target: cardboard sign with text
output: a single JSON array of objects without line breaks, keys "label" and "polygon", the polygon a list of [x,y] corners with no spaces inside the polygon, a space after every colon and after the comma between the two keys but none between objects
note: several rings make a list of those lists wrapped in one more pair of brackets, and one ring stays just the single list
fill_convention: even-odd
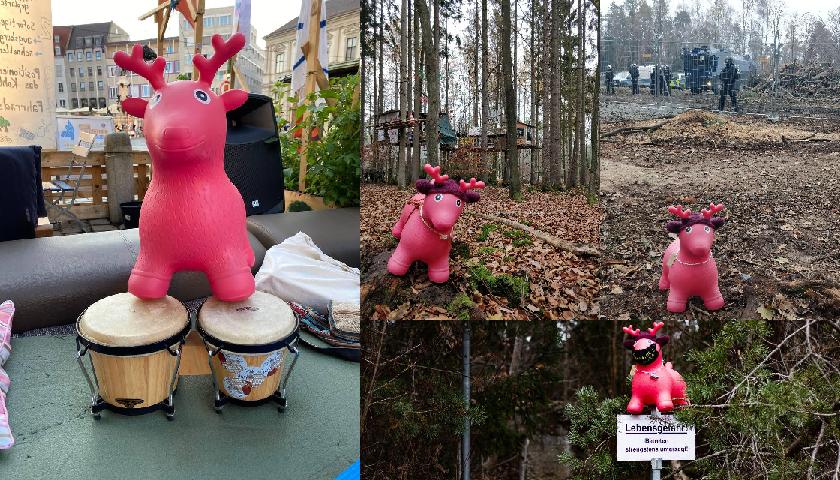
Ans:
[{"label": "cardboard sign with text", "polygon": [[693,426],[681,423],[672,415],[617,415],[617,461],[647,461],[657,458],[664,460],[695,460],[695,430]]}]

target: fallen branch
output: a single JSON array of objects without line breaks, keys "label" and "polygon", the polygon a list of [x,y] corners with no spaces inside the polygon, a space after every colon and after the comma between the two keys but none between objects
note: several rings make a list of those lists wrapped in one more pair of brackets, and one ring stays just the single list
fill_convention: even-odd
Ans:
[{"label": "fallen branch", "polygon": [[647,126],[635,126],[623,127],[601,134],[600,139],[608,138],[619,134],[630,133],[635,133],[648,132],[656,130],[662,127],[668,123],[667,121],[665,122],[661,122],[653,125]]},{"label": "fallen branch", "polygon": [[501,223],[508,226],[524,231],[541,240],[561,250],[571,252],[582,257],[597,257],[602,254],[598,249],[590,245],[583,244],[579,244],[564,240],[558,238],[535,229],[527,225],[495,215],[490,215],[472,211],[467,211],[468,214],[475,216],[488,221]]}]

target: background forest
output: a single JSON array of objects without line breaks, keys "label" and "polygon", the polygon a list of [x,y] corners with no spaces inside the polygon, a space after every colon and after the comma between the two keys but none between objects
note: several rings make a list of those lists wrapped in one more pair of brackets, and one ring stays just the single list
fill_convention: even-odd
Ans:
[{"label": "background forest", "polygon": [[[472,403],[465,409],[461,396],[463,322],[372,322],[364,328],[362,375],[362,439],[365,479],[459,479],[460,439],[465,415],[470,418],[472,433],[471,478],[486,479],[646,479],[650,473],[648,463],[615,461],[615,415],[623,412],[629,397],[630,356],[622,346],[624,322],[472,322]],[[699,322],[667,322],[662,332],[672,336],[664,355],[687,380],[692,406],[678,413],[679,417],[697,426],[697,461],[666,463],[663,478],[694,479],[747,479],[764,478],[833,479],[840,473],[840,322],[703,321]]]}]

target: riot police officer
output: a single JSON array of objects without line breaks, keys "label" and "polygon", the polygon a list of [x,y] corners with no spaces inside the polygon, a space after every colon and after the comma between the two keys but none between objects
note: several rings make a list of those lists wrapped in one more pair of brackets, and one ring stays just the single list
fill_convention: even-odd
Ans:
[{"label": "riot police officer", "polygon": [[671,85],[670,85],[672,77],[671,78],[671,73],[669,65],[663,65],[663,74],[664,84],[663,86],[664,90],[664,94],[670,96],[671,94]]},{"label": "riot police officer", "polygon": [[733,111],[738,111],[737,102],[736,83],[739,78],[739,72],[731,57],[726,59],[724,68],[719,75],[720,83],[720,89],[719,110],[723,111],[725,107],[725,98],[728,93],[730,97]]},{"label": "riot police officer", "polygon": [[613,69],[611,65],[607,65],[605,74],[606,86],[606,94],[614,94],[614,74]]},{"label": "riot police officer", "polygon": [[635,63],[630,65],[629,71],[631,78],[631,86],[632,94],[635,95],[639,94],[639,82],[638,84],[639,76],[639,71],[638,67]]},{"label": "riot police officer", "polygon": [[650,75],[650,89],[651,95],[656,95],[657,91],[656,89],[657,85],[656,79],[657,79],[659,65],[655,65],[651,68]]}]

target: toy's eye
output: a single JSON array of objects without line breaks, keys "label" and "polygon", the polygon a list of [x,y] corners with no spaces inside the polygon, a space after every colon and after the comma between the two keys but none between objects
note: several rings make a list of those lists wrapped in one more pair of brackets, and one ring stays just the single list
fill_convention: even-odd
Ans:
[{"label": "toy's eye", "polygon": [[196,89],[194,92],[195,97],[200,103],[205,104],[209,104],[210,102],[210,98],[207,92],[204,91],[200,89]]},{"label": "toy's eye", "polygon": [[436,202],[440,202],[442,200],[443,196],[442,194],[436,194],[434,198],[434,199]]},{"label": "toy's eye", "polygon": [[686,227],[684,231],[687,233],[691,233],[692,229],[692,227],[690,226],[688,227]]},{"label": "toy's eye", "polygon": [[149,101],[148,106],[150,108],[154,107],[155,105],[159,103],[161,99],[161,95],[160,93],[156,93]]},{"label": "toy's eye", "polygon": [[457,199],[456,202],[456,206],[459,207],[461,206],[462,202],[460,199]]},{"label": "toy's eye", "polygon": [[705,232],[707,233],[711,232],[711,228],[709,226],[705,226],[704,229]]}]

